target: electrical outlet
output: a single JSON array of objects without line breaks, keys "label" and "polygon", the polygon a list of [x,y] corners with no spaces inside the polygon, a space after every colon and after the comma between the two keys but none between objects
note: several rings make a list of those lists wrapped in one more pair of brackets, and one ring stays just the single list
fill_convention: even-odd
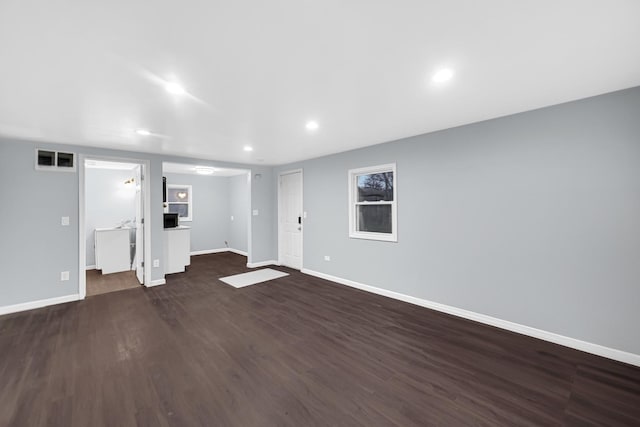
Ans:
[{"label": "electrical outlet", "polygon": [[69,279],[69,271],[62,271],[60,275],[60,280],[63,281],[68,281]]},{"label": "electrical outlet", "polygon": [[259,210],[255,209],[257,210],[253,210],[252,212],[253,216],[258,216],[259,214]]},{"label": "electrical outlet", "polygon": [[324,258],[325,261],[331,261],[331,257],[329,255],[325,255]]},{"label": "electrical outlet", "polygon": [[307,217],[307,213],[305,210],[303,213],[303,218],[306,219]]},{"label": "electrical outlet", "polygon": [[234,217],[233,214],[231,217],[231,221],[234,221]]},{"label": "electrical outlet", "polygon": [[156,268],[160,266],[160,264],[159,259],[154,259],[153,262],[153,267],[155,267]]},{"label": "electrical outlet", "polygon": [[64,226],[69,226],[70,224],[70,218],[68,216],[65,216],[61,217],[61,225]]}]

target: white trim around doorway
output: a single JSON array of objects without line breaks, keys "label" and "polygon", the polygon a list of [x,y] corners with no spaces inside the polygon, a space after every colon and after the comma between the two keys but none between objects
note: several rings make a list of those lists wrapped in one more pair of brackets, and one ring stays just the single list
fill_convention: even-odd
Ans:
[{"label": "white trim around doorway", "polygon": [[79,219],[78,223],[79,245],[79,250],[78,299],[84,299],[86,295],[86,218],[85,193],[86,189],[85,176],[85,161],[90,160],[107,161],[125,163],[137,164],[142,166],[142,173],[144,177],[142,189],[144,198],[143,207],[145,225],[143,238],[144,244],[144,286],[148,287],[162,284],[157,281],[152,281],[151,242],[151,200],[150,181],[149,177],[150,173],[150,164],[149,160],[130,158],[124,158],[104,156],[86,155],[80,154],[78,159],[79,177]]}]

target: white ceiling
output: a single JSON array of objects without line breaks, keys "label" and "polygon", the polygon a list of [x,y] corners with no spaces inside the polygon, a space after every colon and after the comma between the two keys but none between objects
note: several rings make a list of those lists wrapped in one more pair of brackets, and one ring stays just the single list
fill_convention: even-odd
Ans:
[{"label": "white ceiling", "polygon": [[213,173],[204,175],[202,176],[221,177],[227,177],[240,175],[249,173],[248,170],[224,168],[217,168],[219,167],[212,168],[206,164],[201,166],[190,164],[184,164],[167,162],[163,162],[163,173],[169,173],[188,174],[201,175],[198,172],[198,168],[213,169]]},{"label": "white ceiling", "polygon": [[[355,148],[630,87],[640,85],[640,0],[445,0],[431,1],[191,0],[1,0],[0,5],[0,135],[248,163],[279,164]],[[432,84],[430,76],[441,67],[453,68],[455,78],[443,85]],[[171,79],[180,82],[189,94],[171,96],[162,85]],[[313,134],[304,128],[307,120],[316,120],[320,127]],[[134,133],[141,127],[154,133],[145,137]],[[245,144],[254,147],[254,152],[242,151]]]}]

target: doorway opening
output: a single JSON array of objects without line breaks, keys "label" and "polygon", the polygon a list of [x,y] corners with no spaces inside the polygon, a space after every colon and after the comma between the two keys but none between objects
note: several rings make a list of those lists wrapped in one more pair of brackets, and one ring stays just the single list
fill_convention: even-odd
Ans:
[{"label": "doorway opening", "polygon": [[145,269],[147,262],[150,233],[144,223],[149,211],[149,187],[144,175],[149,166],[146,161],[89,157],[82,159],[80,179],[80,219],[79,223],[80,245],[80,296],[90,296],[139,287],[150,282],[149,269]]},{"label": "doorway opening", "polygon": [[251,259],[251,248],[250,244],[251,228],[251,170],[215,167],[211,166],[168,162],[163,162],[164,214],[166,219],[163,234],[165,274],[180,273],[187,271],[191,262],[191,257],[226,252],[232,252]]},{"label": "doorway opening", "polygon": [[279,264],[299,270],[303,268],[303,221],[305,214],[303,211],[303,171],[300,169],[280,173],[278,179],[278,250]]}]

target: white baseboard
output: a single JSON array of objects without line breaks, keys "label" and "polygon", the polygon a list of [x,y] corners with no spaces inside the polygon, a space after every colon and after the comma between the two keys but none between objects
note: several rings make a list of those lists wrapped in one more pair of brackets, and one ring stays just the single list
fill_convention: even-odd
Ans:
[{"label": "white baseboard", "polygon": [[226,248],[219,248],[217,249],[202,250],[194,251],[190,252],[191,257],[192,256],[210,254],[215,253],[226,252],[230,249]]},{"label": "white baseboard", "polygon": [[82,299],[79,294],[72,294],[74,295],[69,295],[34,301],[22,303],[6,306],[0,307],[0,315],[18,312],[40,308],[52,305],[64,303],[81,300]]},{"label": "white baseboard", "polygon": [[271,265],[279,265],[277,261],[275,260],[266,260],[268,261],[264,261],[252,263],[247,263],[247,267],[250,268],[254,268],[266,266]]},{"label": "white baseboard", "polygon": [[229,248],[229,250],[230,252],[238,254],[244,256],[248,256],[248,254],[247,252],[235,249]]},{"label": "white baseboard", "polygon": [[96,268],[96,266],[94,265],[87,265],[85,268],[85,270],[95,270]]},{"label": "white baseboard", "polygon": [[192,256],[210,254],[216,253],[227,252],[232,252],[240,255],[247,256],[247,252],[242,251],[230,248],[219,248],[217,249],[204,250],[194,251],[190,252],[191,257]]},{"label": "white baseboard", "polygon": [[418,298],[388,290],[371,286],[323,273],[307,269],[301,269],[303,273],[348,286],[387,297],[413,304],[496,327],[536,338],[597,355],[636,366],[640,366],[640,355],[619,350],[588,342],[527,326],[451,306]]},{"label": "white baseboard", "polygon": [[146,285],[146,287],[152,287],[166,284],[166,279],[163,278],[163,279],[152,280],[149,285]]}]

